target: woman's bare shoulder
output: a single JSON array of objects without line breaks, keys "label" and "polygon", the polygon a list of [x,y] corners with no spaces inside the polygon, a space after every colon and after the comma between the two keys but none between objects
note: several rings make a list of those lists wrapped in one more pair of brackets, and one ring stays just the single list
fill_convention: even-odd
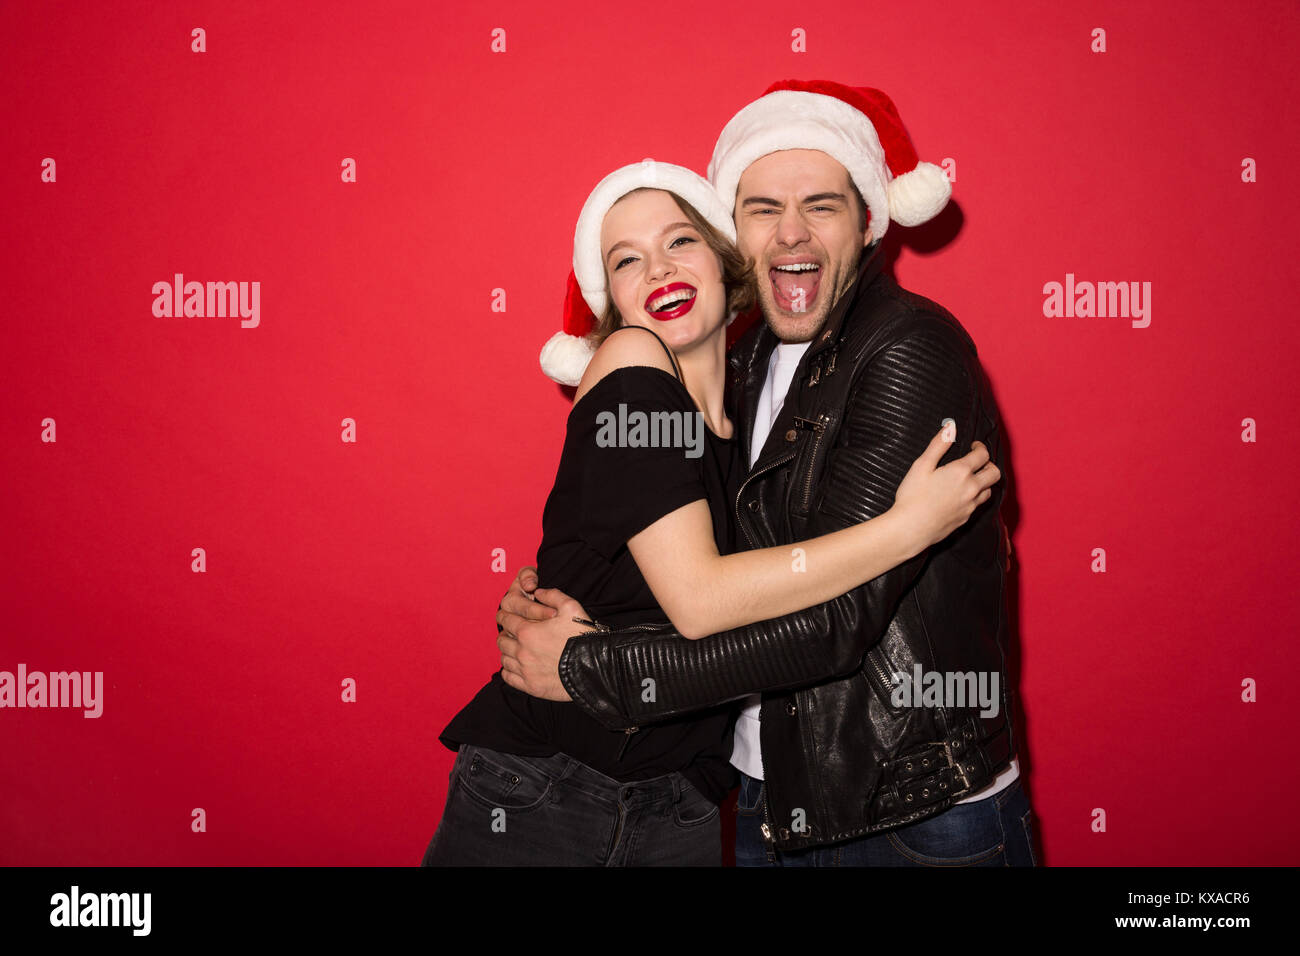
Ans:
[{"label": "woman's bare shoulder", "polygon": [[601,344],[591,359],[575,394],[575,404],[588,391],[609,374],[620,369],[635,366],[646,366],[656,368],[676,377],[676,373],[665,347],[654,333],[640,326],[625,326],[610,334]]}]

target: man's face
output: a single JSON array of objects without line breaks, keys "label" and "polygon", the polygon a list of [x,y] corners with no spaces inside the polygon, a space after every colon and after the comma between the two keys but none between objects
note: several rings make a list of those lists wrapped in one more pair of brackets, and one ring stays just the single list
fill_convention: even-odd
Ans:
[{"label": "man's face", "polygon": [[872,241],[872,230],[860,228],[864,213],[845,167],[820,150],[795,149],[773,152],[751,163],[739,180],[734,216],[740,252],[753,258],[761,307],[771,330],[784,342],[809,342],[823,325],[833,305],[853,282],[862,249]]}]

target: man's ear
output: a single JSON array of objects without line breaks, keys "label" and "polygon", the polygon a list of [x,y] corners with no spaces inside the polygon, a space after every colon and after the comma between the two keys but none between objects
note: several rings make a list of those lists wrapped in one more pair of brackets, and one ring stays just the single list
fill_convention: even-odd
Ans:
[{"label": "man's ear", "polygon": [[869,247],[873,241],[873,233],[872,228],[868,227],[865,234],[863,246],[865,248]]}]

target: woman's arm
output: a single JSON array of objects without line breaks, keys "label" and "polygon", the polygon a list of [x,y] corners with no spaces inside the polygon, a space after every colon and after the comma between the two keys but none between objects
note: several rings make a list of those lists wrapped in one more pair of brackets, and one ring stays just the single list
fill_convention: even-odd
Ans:
[{"label": "woman's arm", "polygon": [[[955,530],[987,499],[1000,474],[983,445],[975,441],[969,455],[936,469],[949,444],[941,430],[914,464],[896,491],[894,507],[869,521],[796,544],[721,556],[717,550],[708,503],[701,498],[671,511],[626,540],[629,551],[663,611],[683,637],[696,638],[788,614],[829,601],[904,563]],[[667,354],[649,335],[614,334],[601,345],[589,365],[575,397],[575,406],[596,383],[616,370],[631,365],[652,365],[673,375]],[[561,613],[560,627],[571,625],[575,615]]]},{"label": "woman's arm", "polygon": [[717,551],[708,504],[701,499],[670,512],[628,540],[628,548],[655,597],[681,636],[693,639],[794,612],[827,601],[866,583],[917,555],[961,526],[990,495],[990,488],[1002,477],[982,444],[974,441],[970,454],[936,469],[949,444],[941,430],[908,472],[889,511],[863,523],[796,544],[721,556]]}]

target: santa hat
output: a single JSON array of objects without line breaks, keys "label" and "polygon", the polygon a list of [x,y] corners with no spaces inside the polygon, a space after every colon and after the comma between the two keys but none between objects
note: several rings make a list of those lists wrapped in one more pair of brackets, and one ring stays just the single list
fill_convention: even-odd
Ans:
[{"label": "santa hat", "polygon": [[691,205],[716,229],[734,243],[737,236],[729,209],[708,181],[687,168],[647,159],[614,171],[599,182],[584,204],[575,229],[573,264],[565,297],[563,330],[550,338],[541,351],[540,364],[546,375],[560,384],[578,385],[595,348],[588,337],[608,303],[605,271],[600,246],[600,233],[606,213],[622,197],[633,190],[646,187],[670,191]]},{"label": "santa hat", "polygon": [[790,149],[811,149],[823,151],[844,166],[868,206],[874,239],[884,236],[890,219],[907,227],[928,221],[942,210],[951,195],[950,181],[938,166],[920,161],[893,103],[885,93],[871,88],[856,88],[833,82],[784,80],[773,84],[764,95],[739,111],[722,130],[707,172],[729,212],[734,208],[739,179],[749,164],[774,151]]}]

